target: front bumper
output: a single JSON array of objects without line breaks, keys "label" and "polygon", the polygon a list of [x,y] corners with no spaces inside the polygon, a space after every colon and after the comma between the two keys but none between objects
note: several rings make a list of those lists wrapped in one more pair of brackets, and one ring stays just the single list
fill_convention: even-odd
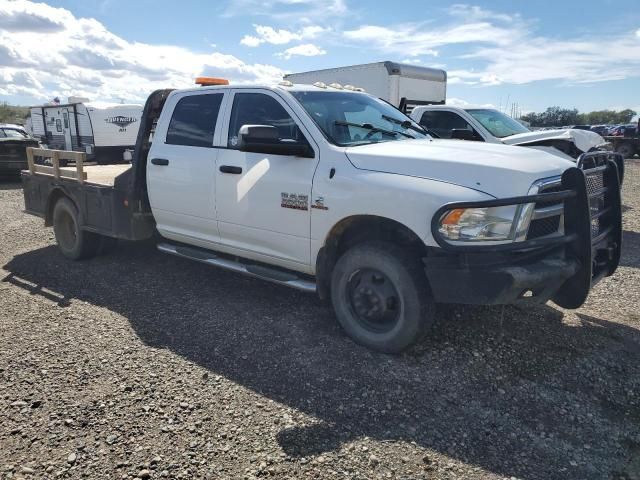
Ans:
[{"label": "front bumper", "polygon": [[21,171],[28,168],[27,160],[0,160],[0,173],[17,173]]},{"label": "front bumper", "polygon": [[576,275],[582,266],[577,258],[566,259],[560,250],[550,254],[544,254],[532,260],[514,264],[514,259],[508,260],[508,258],[496,259],[497,264],[474,264],[455,256],[428,257],[424,259],[425,269],[435,301],[439,303],[477,304],[487,305],[533,303],[543,303],[551,299],[568,279]]},{"label": "front bumper", "polygon": [[[424,258],[426,272],[435,301],[445,303],[482,304],[543,303],[550,299],[563,308],[577,308],[584,303],[591,288],[601,279],[614,273],[620,260],[622,226],[619,175],[616,162],[604,152],[592,152],[581,156],[583,169],[569,168],[562,176],[562,191],[515,198],[486,201],[479,204],[462,203],[445,205],[434,216],[432,222],[432,234],[442,249],[434,255]],[[540,238],[492,246],[449,244],[438,233],[439,220],[445,212],[454,208],[463,208],[528,203],[551,199],[564,201],[564,234],[547,238]]]}]

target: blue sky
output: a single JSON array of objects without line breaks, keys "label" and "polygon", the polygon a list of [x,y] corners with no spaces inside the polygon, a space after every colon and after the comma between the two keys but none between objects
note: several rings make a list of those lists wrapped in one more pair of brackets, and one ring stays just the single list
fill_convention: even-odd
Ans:
[{"label": "blue sky", "polygon": [[160,0],[53,0],[43,3],[20,0],[0,0],[0,100],[23,104],[39,103],[55,96],[83,95],[95,101],[140,102],[154,88],[188,86],[199,73],[225,76],[233,82],[273,82],[284,73],[384,60],[393,60],[446,69],[449,74],[448,98],[454,103],[490,104],[504,108],[515,101],[522,111],[538,111],[554,104],[584,110],[631,107],[640,111],[640,4],[638,0],[524,1],[477,1],[468,3],[419,1],[381,2],[346,0],[244,0],[209,2],[190,0],[167,2]]}]

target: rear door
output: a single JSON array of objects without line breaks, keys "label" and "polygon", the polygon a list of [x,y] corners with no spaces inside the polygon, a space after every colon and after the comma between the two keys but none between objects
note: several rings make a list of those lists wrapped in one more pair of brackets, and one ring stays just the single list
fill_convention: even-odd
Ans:
[{"label": "rear door", "polygon": [[163,115],[157,128],[148,157],[147,176],[149,198],[159,233],[168,238],[208,246],[218,241],[219,237],[217,226],[215,199],[215,173],[217,149],[213,148],[215,134],[220,125],[219,118],[221,114],[225,91],[207,90],[203,92],[184,92],[170,98],[164,108],[172,115]]}]

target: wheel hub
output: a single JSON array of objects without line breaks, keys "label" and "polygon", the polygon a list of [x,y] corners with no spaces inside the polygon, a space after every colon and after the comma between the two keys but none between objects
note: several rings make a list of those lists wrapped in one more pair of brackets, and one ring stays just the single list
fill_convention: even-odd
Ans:
[{"label": "wheel hub", "polygon": [[394,286],[385,274],[373,269],[365,269],[355,272],[352,276],[348,285],[350,303],[354,314],[366,328],[377,332],[390,330],[396,324],[399,314],[399,296]]}]

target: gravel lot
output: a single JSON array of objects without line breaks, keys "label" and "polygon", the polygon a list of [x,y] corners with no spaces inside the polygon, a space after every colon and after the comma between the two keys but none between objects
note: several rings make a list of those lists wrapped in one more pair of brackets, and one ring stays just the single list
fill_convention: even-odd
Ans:
[{"label": "gravel lot", "polygon": [[624,191],[625,211],[624,256],[617,274],[597,285],[586,305],[577,311],[564,311],[551,305],[528,308],[440,308],[440,318],[428,339],[402,356],[379,355],[353,344],[339,329],[329,309],[312,296],[161,254],[150,244],[125,244],[112,254],[77,264],[64,259],[54,245],[52,230],[43,228],[41,220],[22,213],[22,192],[17,181],[0,181],[0,478],[106,478],[298,478],[640,479],[640,160],[631,160]]}]

